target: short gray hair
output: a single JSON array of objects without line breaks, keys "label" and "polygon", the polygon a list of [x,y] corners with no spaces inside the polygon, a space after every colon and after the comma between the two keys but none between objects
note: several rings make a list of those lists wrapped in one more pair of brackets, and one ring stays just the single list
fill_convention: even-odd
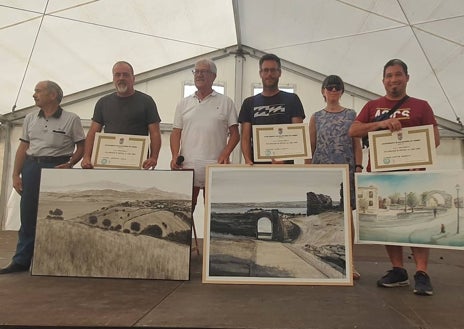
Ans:
[{"label": "short gray hair", "polygon": [[61,87],[55,82],[48,80],[46,82],[48,91],[56,92],[58,104],[60,104],[63,98],[63,91]]},{"label": "short gray hair", "polygon": [[217,74],[217,68],[213,60],[206,58],[205,58],[198,60],[195,64],[195,66],[199,64],[206,64],[208,65],[211,72],[215,74]]},{"label": "short gray hair", "polygon": [[113,66],[112,71],[114,74],[114,69],[117,65],[121,64],[125,64],[125,65],[129,66],[129,67],[131,71],[132,75],[134,75],[134,71],[133,67],[129,62],[125,61],[117,61]]}]

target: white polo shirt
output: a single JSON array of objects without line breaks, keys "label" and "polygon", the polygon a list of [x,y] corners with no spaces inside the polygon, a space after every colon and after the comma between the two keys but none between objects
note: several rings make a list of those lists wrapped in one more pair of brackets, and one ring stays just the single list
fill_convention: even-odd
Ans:
[{"label": "white polo shirt", "polygon": [[195,180],[194,185],[204,187],[205,165],[212,163],[217,163],[218,158],[227,144],[229,131],[229,127],[238,124],[237,119],[237,113],[233,101],[228,97],[214,91],[201,102],[195,94],[185,98],[178,103],[175,114],[173,126],[175,128],[182,129],[180,153],[184,158],[183,168],[195,168]]}]

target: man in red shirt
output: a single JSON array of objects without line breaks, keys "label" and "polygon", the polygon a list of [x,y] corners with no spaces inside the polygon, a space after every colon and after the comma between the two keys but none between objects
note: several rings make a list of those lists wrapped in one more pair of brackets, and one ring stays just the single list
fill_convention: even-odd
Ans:
[{"label": "man in red shirt", "polygon": [[[362,137],[367,135],[371,131],[386,129],[393,131],[397,131],[404,127],[409,127],[433,124],[436,147],[440,144],[440,139],[436,120],[430,105],[424,100],[411,97],[407,98],[396,111],[393,112],[388,119],[380,121],[375,121],[375,118],[387,112],[406,96],[406,87],[409,80],[407,65],[402,61],[398,59],[392,59],[385,64],[383,72],[383,83],[386,91],[386,95],[378,99],[367,102],[353,123],[349,131],[350,137]],[[393,267],[388,273],[376,282],[379,287],[395,287],[404,286],[409,284],[407,271],[404,269],[403,258],[403,251],[401,246],[386,245],[386,249]],[[416,266],[414,293],[418,295],[433,295],[433,289],[427,271],[429,252],[429,248],[415,247],[411,247],[413,253]],[[370,161],[367,170],[370,171]]]}]

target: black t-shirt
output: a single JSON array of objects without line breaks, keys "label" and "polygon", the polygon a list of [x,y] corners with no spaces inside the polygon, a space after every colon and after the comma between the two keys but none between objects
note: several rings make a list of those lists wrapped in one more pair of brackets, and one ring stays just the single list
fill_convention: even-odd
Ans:
[{"label": "black t-shirt", "polygon": [[148,125],[154,123],[161,122],[155,102],[150,96],[136,90],[133,95],[126,97],[120,97],[115,93],[110,94],[103,97],[98,100],[95,106],[94,114],[92,120],[104,126],[104,133],[110,133],[140,135],[148,135]]},{"label": "black t-shirt", "polygon": [[[238,120],[239,123],[249,122],[253,125],[282,124],[292,124],[292,117],[298,117],[305,118],[304,110],[301,102],[297,94],[280,91],[275,96],[264,96],[260,94],[246,98],[243,103],[240,112]],[[292,160],[287,160],[283,163],[291,164],[295,162]],[[259,162],[262,164],[271,163],[269,162]],[[252,148],[253,146],[253,142],[251,142]]]},{"label": "black t-shirt", "polygon": [[246,98],[243,103],[240,112],[238,120],[240,123],[249,122],[252,124],[262,125],[269,124],[288,124],[292,123],[292,117],[298,117],[305,118],[304,110],[301,102],[297,94],[280,91],[276,95],[268,97],[260,94]]}]

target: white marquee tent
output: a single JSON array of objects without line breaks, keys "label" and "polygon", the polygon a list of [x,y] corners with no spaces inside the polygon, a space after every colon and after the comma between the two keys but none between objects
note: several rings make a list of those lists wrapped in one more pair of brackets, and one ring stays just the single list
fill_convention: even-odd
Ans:
[{"label": "white marquee tent", "polygon": [[0,53],[2,60],[0,111],[3,115],[15,107],[19,109],[32,104],[31,93],[36,82],[44,77],[61,82],[67,94],[73,93],[108,82],[107,64],[123,57],[132,63],[139,73],[234,45],[246,45],[262,51],[275,53],[286,60],[323,74],[336,72],[351,84],[382,95],[383,88],[379,81],[379,73],[382,64],[391,58],[402,58],[407,62],[414,77],[409,87],[410,93],[429,100],[438,116],[455,121],[464,107],[464,93],[461,85],[464,74],[464,2],[460,0],[192,0],[162,1],[158,0],[0,0]]},{"label": "white marquee tent", "polygon": [[[265,51],[274,53],[283,58],[289,79],[283,83],[296,87],[308,115],[320,108],[322,100],[317,93],[322,78],[329,74],[338,74],[346,81],[353,98],[349,104],[358,111],[367,99],[383,94],[382,67],[390,58],[401,58],[408,64],[411,77],[407,92],[416,97],[427,99],[432,106],[441,126],[460,141],[456,151],[448,151],[461,158],[453,161],[462,169],[462,137],[464,133],[461,122],[464,100],[462,83],[464,74],[464,0],[170,0],[0,0],[0,56],[2,63],[0,109],[0,124],[4,146],[2,150],[3,162],[1,209],[6,204],[11,186],[9,182],[11,158],[18,135],[12,128],[32,106],[32,91],[37,82],[45,79],[57,81],[64,89],[68,102],[67,109],[76,110],[84,121],[90,119],[95,98],[111,90],[110,72],[113,62],[123,59],[133,64],[140,82],[156,80],[139,86],[144,91],[153,91],[165,124],[172,122],[174,108],[183,93],[171,90],[188,79],[186,73],[192,67],[195,58],[206,55],[221,60],[218,74],[229,96],[238,104],[251,93],[251,84],[258,81],[256,58]],[[314,103],[302,93],[318,96]],[[73,103],[85,104],[86,110],[81,109]],[[158,104],[157,94],[163,94]],[[163,82],[171,87],[163,89]],[[303,82],[311,87],[302,87]]]}]

